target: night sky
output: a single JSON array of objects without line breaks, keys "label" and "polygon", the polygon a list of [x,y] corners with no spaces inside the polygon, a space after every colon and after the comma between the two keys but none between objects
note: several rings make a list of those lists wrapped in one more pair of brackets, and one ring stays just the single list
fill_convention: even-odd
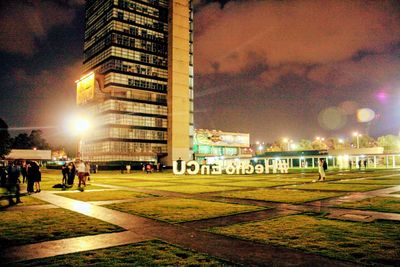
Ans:
[{"label": "night sky", "polygon": [[[269,141],[284,137],[295,139],[304,138],[312,139],[316,136],[349,137],[354,130],[374,136],[400,133],[400,1],[358,1],[354,0],[282,1],[229,1],[195,1],[194,32],[195,64],[195,127],[237,132],[251,133],[252,140]],[[67,117],[75,112],[75,81],[80,77],[83,51],[84,17],[84,0],[0,1],[0,117],[6,121],[15,135],[20,130],[42,129],[51,143],[62,144],[67,138],[63,125]]]}]

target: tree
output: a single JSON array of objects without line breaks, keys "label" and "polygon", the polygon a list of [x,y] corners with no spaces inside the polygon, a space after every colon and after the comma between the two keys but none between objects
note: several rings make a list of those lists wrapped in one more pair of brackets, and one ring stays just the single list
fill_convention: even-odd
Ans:
[{"label": "tree", "polygon": [[398,151],[400,147],[400,138],[399,136],[391,135],[385,135],[387,136],[382,136],[377,138],[377,142],[378,146],[384,147],[385,151]]},{"label": "tree", "polygon": [[[358,137],[359,138],[358,143],[359,141],[359,147],[362,148],[369,148],[377,146],[377,143],[374,138],[371,137],[367,135],[363,135]],[[352,142],[353,146],[356,147],[357,147],[357,137],[353,137]]]},{"label": "tree", "polygon": [[12,141],[12,148],[17,149],[31,149],[35,148],[40,149],[50,149],[50,146],[42,136],[42,131],[40,130],[32,130],[29,137],[27,133],[22,133],[16,136]]},{"label": "tree", "polygon": [[4,159],[5,156],[8,155],[11,149],[11,139],[8,130],[8,126],[4,120],[0,118],[0,158]]},{"label": "tree", "polygon": [[31,149],[32,147],[31,145],[29,136],[25,133],[22,133],[16,136],[16,137],[12,139],[12,148],[15,149]]},{"label": "tree", "polygon": [[311,150],[313,149],[312,144],[312,142],[310,140],[306,139],[301,139],[298,144],[298,150]]},{"label": "tree", "polygon": [[50,149],[50,146],[42,136],[42,131],[40,130],[32,130],[30,136],[29,134],[30,143],[32,148],[43,149]]}]

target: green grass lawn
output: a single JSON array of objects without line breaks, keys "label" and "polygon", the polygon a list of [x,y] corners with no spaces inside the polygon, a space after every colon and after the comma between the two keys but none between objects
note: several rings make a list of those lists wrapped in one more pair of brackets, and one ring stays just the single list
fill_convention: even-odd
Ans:
[{"label": "green grass lawn", "polygon": [[238,189],[238,187],[227,186],[217,185],[213,186],[203,185],[174,185],[176,186],[155,187],[151,188],[153,189],[167,191],[182,193],[194,194],[199,193],[215,192],[220,191],[224,191],[229,190]]},{"label": "green grass lawn", "polygon": [[0,249],[5,247],[39,242],[80,236],[122,231],[123,229],[117,226],[112,225],[90,217],[66,210],[57,208],[50,210],[36,210],[32,211],[28,210],[20,211],[0,211]]},{"label": "green grass lawn", "polygon": [[400,185],[400,179],[353,179],[351,180],[346,180],[336,182],[338,183],[357,184],[362,184],[381,185]]},{"label": "green grass lawn", "polygon": [[339,205],[337,205],[337,207],[354,209],[369,210],[375,211],[386,212],[400,213],[400,198],[392,197],[374,197],[370,198],[364,199],[360,201],[343,203]]},{"label": "green grass lawn", "polygon": [[130,203],[121,203],[108,205],[107,207],[132,214],[136,214],[147,217],[164,221],[175,223],[223,216],[266,209],[264,207],[260,207],[247,205],[232,204],[219,202],[191,199],[172,198],[174,199],[153,200],[144,202]]},{"label": "green grass lawn", "polygon": [[388,221],[381,221],[369,223],[352,222],[336,220],[332,220],[317,216],[304,215],[293,215],[275,218],[269,220],[231,225],[232,226],[212,228],[210,231],[221,234],[264,243],[292,248],[344,260],[348,260],[369,265],[389,265],[396,266],[400,264],[400,222]]},{"label": "green grass lawn", "polygon": [[291,184],[291,182],[285,181],[238,181],[236,182],[232,182],[218,183],[218,185],[231,186],[254,187],[271,187],[283,185]]},{"label": "green grass lawn", "polygon": [[214,179],[201,179],[197,178],[189,179],[172,179],[167,182],[172,182],[179,185],[180,184],[184,183],[191,184],[207,185],[208,184],[222,183],[227,182],[227,179],[217,179],[215,176]]},{"label": "green grass lawn", "polygon": [[[16,206],[24,206],[39,205],[48,204],[47,202],[31,197],[33,196],[24,195],[20,197],[22,203],[20,203]],[[0,201],[0,207],[7,207],[8,205],[8,201],[7,199],[3,199],[1,200]],[[15,198],[12,199],[15,201]]]},{"label": "green grass lawn", "polygon": [[162,182],[154,181],[143,181],[133,180],[131,181],[127,179],[124,180],[120,179],[109,179],[105,180],[97,179],[96,182],[104,184],[114,185],[118,186],[135,187],[146,187],[161,186],[174,185],[171,183]]},{"label": "green grass lawn", "polygon": [[295,189],[304,189],[317,190],[338,191],[366,191],[375,190],[385,188],[388,186],[376,185],[372,185],[350,184],[333,183],[323,182],[317,182],[315,183],[306,184],[285,186],[282,188]]},{"label": "green grass lawn", "polygon": [[112,200],[133,199],[138,199],[150,197],[156,197],[156,195],[149,194],[138,192],[127,191],[111,190],[108,190],[104,191],[88,192],[66,193],[57,193],[56,195],[78,200],[83,201],[103,201]]},{"label": "green grass lawn", "polygon": [[154,240],[128,245],[77,253],[29,261],[14,263],[13,266],[48,266],[52,267],[67,266],[238,266],[238,265],[187,249],[160,241]]},{"label": "green grass lawn", "polygon": [[284,189],[258,189],[260,190],[243,191],[227,192],[216,194],[215,195],[219,196],[235,198],[247,199],[267,201],[275,202],[292,203],[302,203],[317,200],[333,197],[341,196],[343,194],[331,192],[307,191],[296,190]]},{"label": "green grass lawn", "polygon": [[[42,175],[42,181],[40,182],[41,188],[41,190],[54,191],[60,191],[63,189],[59,188],[53,188],[54,185],[59,184],[62,182],[62,175],[60,170],[50,170],[43,168],[41,169]],[[66,190],[74,190],[78,189],[77,185],[78,183],[78,179],[76,175],[74,182],[74,186]],[[98,187],[94,185],[90,185],[91,182],[88,182],[87,190],[88,189],[100,189],[105,187]],[[26,190],[26,184],[22,184],[20,189]]]}]

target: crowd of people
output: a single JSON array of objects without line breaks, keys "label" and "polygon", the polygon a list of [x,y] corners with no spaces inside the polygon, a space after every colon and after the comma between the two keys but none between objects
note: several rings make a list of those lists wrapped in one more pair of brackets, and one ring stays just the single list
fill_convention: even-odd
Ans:
[{"label": "crowd of people", "polygon": [[78,160],[74,162],[65,163],[62,167],[61,171],[62,175],[62,185],[66,187],[72,187],[74,183],[76,175],[78,178],[78,187],[81,188],[87,187],[86,186],[88,179],[90,182],[90,173],[92,169],[90,164],[88,162],[80,161],[82,160]]},{"label": "crowd of people", "polygon": [[[20,187],[21,181],[20,177],[22,176],[22,183],[27,183],[27,194],[38,193],[41,191],[40,184],[41,180],[41,176],[40,165],[35,161],[17,161],[10,161],[7,166],[0,166],[0,187],[6,188],[10,206],[11,205],[21,203],[20,196]],[[14,202],[13,197],[15,197],[15,201]]]}]

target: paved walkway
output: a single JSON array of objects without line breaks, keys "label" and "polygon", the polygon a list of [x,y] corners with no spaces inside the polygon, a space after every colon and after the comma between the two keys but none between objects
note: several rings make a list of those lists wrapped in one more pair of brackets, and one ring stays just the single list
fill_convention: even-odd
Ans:
[{"label": "paved walkway", "polygon": [[[248,241],[244,241],[214,234],[179,225],[168,224],[113,210],[60,196],[47,192],[43,192],[33,196],[57,206],[117,225],[130,231],[117,234],[111,234],[101,235],[96,242],[96,236],[90,237],[73,238],[55,241],[51,241],[10,248],[4,251],[0,257],[4,261],[11,262],[46,257],[55,256],[66,253],[65,251],[74,252],[89,250],[121,244],[126,244],[156,238],[191,249],[238,263],[252,266],[279,265],[283,262],[288,265],[312,266],[350,266],[355,264],[331,259],[317,255],[304,253],[296,250],[271,246]],[[67,250],[68,245],[76,249]],[[128,237],[123,234],[129,232]],[[108,236],[113,238],[103,238]]]},{"label": "paved walkway", "polygon": [[[228,202],[272,207],[273,209],[252,212],[177,224],[170,224],[105,208],[100,205],[125,202],[126,200],[84,202],[53,194],[61,191],[46,191],[32,196],[51,204],[42,205],[14,207],[9,210],[20,210],[49,209],[59,207],[83,214],[125,228],[124,232],[64,239],[14,247],[2,252],[0,256],[0,262],[13,262],[34,259],[115,246],[134,243],[157,238],[164,241],[238,263],[250,266],[279,265],[314,266],[352,266],[356,264],[336,260],[312,254],[307,254],[296,250],[232,238],[203,231],[202,230],[210,227],[221,226],[251,221],[264,220],[269,218],[294,214],[306,211],[326,211],[330,213],[329,217],[343,220],[362,221],[372,221],[378,219],[400,220],[400,214],[334,208],[330,206],[350,201],[355,201],[375,196],[398,196],[389,193],[400,191],[400,186],[393,187],[366,192],[358,192],[350,193],[345,196],[297,205],[251,200],[223,198],[223,202]],[[158,194],[164,197],[186,197],[210,200],[222,200],[221,197],[217,197],[210,194],[188,194],[141,188],[133,188],[96,184],[98,186],[104,186],[106,190],[122,190]],[[68,191],[62,193],[79,193],[76,191]],[[105,191],[101,189],[92,191]]]}]

